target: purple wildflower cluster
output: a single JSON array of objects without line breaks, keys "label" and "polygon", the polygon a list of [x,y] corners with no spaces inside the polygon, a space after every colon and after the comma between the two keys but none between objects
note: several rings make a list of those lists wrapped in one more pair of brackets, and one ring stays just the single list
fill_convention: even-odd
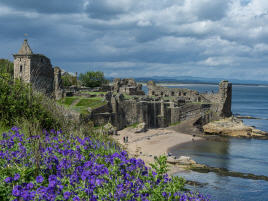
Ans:
[{"label": "purple wildflower cluster", "polygon": [[184,181],[176,177],[170,179],[166,173],[153,172],[150,168],[147,168],[142,160],[128,157],[127,153],[118,149],[114,143],[102,143],[89,137],[81,138],[70,135],[65,135],[61,132],[52,130],[41,136],[33,136],[28,138],[23,134],[20,133],[18,127],[13,127],[11,132],[3,133],[0,142],[0,200],[39,200],[71,200],[75,201],[84,200],[183,200],[195,200],[204,201],[209,199],[199,193],[183,192]]}]

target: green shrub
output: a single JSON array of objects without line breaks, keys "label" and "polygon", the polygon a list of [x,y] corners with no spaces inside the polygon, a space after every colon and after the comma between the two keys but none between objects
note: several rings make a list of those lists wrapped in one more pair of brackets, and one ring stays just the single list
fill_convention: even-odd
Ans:
[{"label": "green shrub", "polygon": [[90,87],[99,87],[108,82],[104,77],[104,76],[103,72],[98,71],[94,72],[95,71],[90,71],[83,74],[83,73],[79,75],[79,79],[81,82],[83,86]]},{"label": "green shrub", "polygon": [[1,74],[5,73],[9,74],[12,78],[13,77],[14,71],[14,67],[13,63],[6,59],[0,59],[0,72]]},{"label": "green shrub", "polygon": [[13,81],[10,75],[6,73],[5,74],[1,73],[0,76],[0,120],[1,124],[5,127],[10,127],[14,125],[14,122],[20,122],[25,120],[29,120],[35,124],[39,124],[39,127],[47,129],[54,128],[59,128],[63,126],[63,119],[60,113],[61,112],[55,113],[57,110],[55,102],[44,95],[40,93],[33,91],[30,85],[23,83],[18,80]]},{"label": "green shrub", "polygon": [[73,76],[68,73],[65,73],[62,77],[63,86],[66,87],[73,86],[71,85],[76,85],[77,83],[77,81],[76,76]]}]

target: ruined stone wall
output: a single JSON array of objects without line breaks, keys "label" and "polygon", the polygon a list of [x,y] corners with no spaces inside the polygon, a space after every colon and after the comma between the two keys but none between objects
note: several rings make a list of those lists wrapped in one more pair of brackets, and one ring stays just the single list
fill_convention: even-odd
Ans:
[{"label": "ruined stone wall", "polygon": [[222,81],[219,85],[219,86],[220,104],[222,108],[221,109],[221,114],[219,114],[223,117],[230,117],[232,114],[231,108],[232,100],[232,84],[227,81]]},{"label": "ruined stone wall", "polygon": [[230,117],[232,114],[231,108],[232,102],[232,84],[227,81],[221,81],[219,85],[219,89],[218,93],[214,94],[201,94],[205,99],[210,100],[211,103],[213,103],[213,105],[212,107],[214,112],[218,114],[221,117]]},{"label": "ruined stone wall", "polygon": [[29,68],[31,65],[31,56],[16,55],[15,57],[14,55],[14,77],[15,79],[19,79],[27,83],[30,83],[30,68]]},{"label": "ruined stone wall", "polygon": [[181,104],[179,102],[183,101],[188,102],[207,103],[211,104],[211,110],[216,113],[221,117],[228,117],[232,115],[231,109],[232,91],[232,84],[227,81],[224,81],[220,82],[219,87],[219,92],[214,94],[215,93],[200,93],[196,91],[187,89],[174,88],[170,88],[159,86],[158,86],[152,81],[151,81],[147,83],[148,89],[148,95],[152,97],[163,97],[161,98],[167,97],[170,99],[172,99],[177,105]]},{"label": "ruined stone wall", "polygon": [[54,93],[53,92],[54,84],[54,72],[51,64],[49,59],[46,57],[42,55],[32,55],[31,59],[30,72],[30,81],[37,90],[42,91],[45,93],[50,94]]},{"label": "ruined stone wall", "polygon": [[[222,81],[219,86],[219,92],[215,94],[200,94],[192,90],[180,90],[174,89],[166,90],[166,88],[154,86],[150,88],[151,96],[133,96],[130,98],[119,93],[115,95],[111,92],[106,94],[106,99],[108,103],[105,107],[92,111],[91,119],[98,125],[102,123],[111,123],[119,130],[134,124],[144,122],[150,128],[166,127],[172,124],[189,119],[196,118],[202,123],[231,115],[231,105],[232,85],[226,81]],[[182,100],[180,96],[173,98],[167,97],[166,100],[161,93],[157,98],[157,94],[152,95],[153,90],[160,92],[164,92],[168,95],[173,92],[178,92],[188,91],[191,97],[188,101]],[[193,100],[197,100],[194,98],[201,98],[196,101],[190,101]]]},{"label": "ruined stone wall", "polygon": [[32,55],[14,55],[14,77],[15,79],[19,79],[27,83],[32,83],[34,88],[45,93],[50,94],[53,92],[53,84],[54,76],[52,67],[50,61],[47,57],[40,55],[30,54]]},{"label": "ruined stone wall", "polygon": [[148,94],[149,96],[164,97],[178,98],[182,99],[186,101],[193,102],[199,102],[203,101],[198,91],[188,89],[178,88],[170,88],[166,87],[158,86],[152,81],[151,81],[147,83],[148,90]]},{"label": "ruined stone wall", "polygon": [[59,100],[63,98],[64,96],[63,85],[61,77],[61,69],[58,67],[54,67],[54,81],[53,86],[54,84],[53,88],[54,86],[54,96],[56,100]]},{"label": "ruined stone wall", "polygon": [[182,106],[175,106],[174,102],[170,102],[161,100],[157,100],[157,101],[153,99],[145,101],[141,99],[136,99],[126,100],[123,96],[119,94],[115,96],[111,96],[111,102],[110,100],[112,113],[111,117],[112,119],[111,123],[119,129],[122,129],[133,124],[142,122],[146,123],[147,127],[150,128],[166,127],[172,124],[198,116],[203,115],[201,114],[210,109],[211,104],[186,104]]},{"label": "ruined stone wall", "polygon": [[116,78],[113,82],[113,91],[116,93],[123,93],[129,95],[145,95],[144,91],[142,91],[142,86],[141,84],[137,84],[135,80],[133,79],[125,79]]}]

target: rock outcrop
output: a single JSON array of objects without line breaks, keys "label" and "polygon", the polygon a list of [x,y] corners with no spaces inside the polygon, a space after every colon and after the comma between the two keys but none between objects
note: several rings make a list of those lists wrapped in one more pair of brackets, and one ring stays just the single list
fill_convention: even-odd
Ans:
[{"label": "rock outcrop", "polygon": [[243,121],[239,119],[234,117],[233,117],[222,119],[218,121],[211,122],[203,126],[203,129],[206,134],[213,134],[225,136],[239,137],[254,138],[263,138],[267,137],[268,139],[268,133],[255,128],[250,126],[246,126],[243,122]]},{"label": "rock outcrop", "polygon": [[197,163],[189,157],[185,156],[181,156],[178,158],[177,158],[174,156],[169,156],[167,159],[167,163],[173,164],[184,165],[192,165]]},{"label": "rock outcrop", "polygon": [[133,129],[135,129],[135,133],[147,132],[145,131],[147,131],[147,127],[146,122],[145,124],[144,122],[139,124]]},{"label": "rock outcrop", "polygon": [[115,127],[110,123],[106,124],[104,127],[103,125],[103,130],[104,134],[109,135],[116,135],[117,133],[117,128]]}]

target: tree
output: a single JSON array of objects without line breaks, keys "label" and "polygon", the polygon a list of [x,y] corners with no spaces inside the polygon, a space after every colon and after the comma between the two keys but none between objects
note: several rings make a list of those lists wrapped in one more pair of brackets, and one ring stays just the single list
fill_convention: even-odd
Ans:
[{"label": "tree", "polygon": [[6,59],[0,59],[0,73],[7,73],[12,77],[13,77],[14,71],[14,67],[13,63]]},{"label": "tree", "polygon": [[108,83],[108,82],[104,77],[104,73],[100,71],[95,71],[97,72],[91,71],[87,72],[85,74],[81,73],[79,76],[79,80],[80,80],[83,86],[90,87],[99,87],[103,85],[104,84]]},{"label": "tree", "polygon": [[70,73],[64,73],[66,74],[62,75],[62,79],[63,85],[64,87],[68,87],[74,85],[76,85],[77,84],[76,77],[72,75],[68,74]]}]

